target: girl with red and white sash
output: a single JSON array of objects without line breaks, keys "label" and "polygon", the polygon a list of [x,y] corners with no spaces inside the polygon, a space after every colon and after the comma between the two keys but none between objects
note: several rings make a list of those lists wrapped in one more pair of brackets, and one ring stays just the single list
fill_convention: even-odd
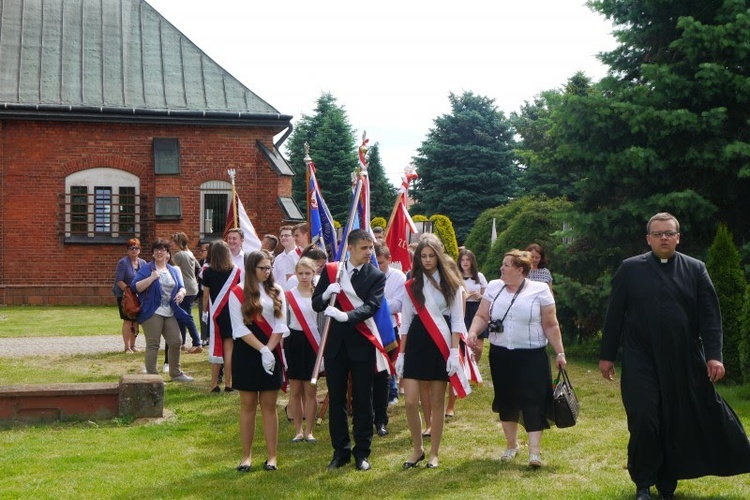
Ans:
[{"label": "girl with red and white sash", "polygon": [[267,458],[263,468],[268,471],[277,471],[277,459],[278,421],[276,407],[278,392],[282,385],[282,366],[279,345],[282,335],[287,333],[285,296],[280,286],[275,284],[272,276],[271,255],[265,251],[251,253],[245,257],[245,275],[244,284],[233,287],[229,300],[229,306],[234,342],[232,361],[233,388],[240,391],[240,433],[243,451],[243,456],[237,470],[247,473],[251,467],[257,405],[260,404],[264,437],[266,442]]},{"label": "girl with red and white sash", "polygon": [[208,358],[212,368],[212,375],[211,392],[216,393],[220,392],[219,384],[219,375],[223,363],[225,374],[225,392],[232,392],[232,366],[231,361],[234,343],[232,335],[232,328],[228,305],[231,289],[240,282],[241,270],[234,265],[229,247],[223,240],[211,243],[207,260],[208,264],[203,268],[202,273],[203,294],[202,298],[203,306],[209,331],[209,354]]},{"label": "girl with red and white sash", "polygon": [[[289,413],[292,417],[296,432],[292,442],[316,442],[312,431],[316,420],[317,402],[316,386],[309,383],[311,379],[320,343],[320,335],[318,327],[318,314],[312,308],[312,297],[315,286],[314,282],[317,266],[313,260],[302,256],[295,266],[295,274],[298,285],[285,293],[289,310],[289,335],[283,338],[283,347],[287,363],[287,370],[290,386]],[[303,433],[303,414],[305,423],[305,428]]]},{"label": "girl with red and white sash", "polygon": [[446,389],[449,381],[461,398],[471,392],[460,364],[458,348],[461,335],[466,333],[463,310],[462,289],[459,277],[448,269],[442,245],[436,237],[424,237],[417,246],[412,265],[412,279],[406,282],[406,295],[403,302],[400,352],[396,364],[396,370],[404,382],[406,414],[413,444],[413,450],[409,458],[403,465],[404,469],[412,468],[425,459],[419,410],[419,400],[420,388],[429,387],[432,412],[431,421],[431,443],[427,467],[435,469],[438,465],[438,451],[443,428]]}]

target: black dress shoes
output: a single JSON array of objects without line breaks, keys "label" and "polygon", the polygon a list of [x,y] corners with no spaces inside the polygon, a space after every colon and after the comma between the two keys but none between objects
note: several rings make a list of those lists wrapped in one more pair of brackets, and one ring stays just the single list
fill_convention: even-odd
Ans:
[{"label": "black dress shoes", "polygon": [[367,458],[362,458],[364,459],[357,459],[356,462],[356,466],[357,470],[363,471],[367,471],[371,469],[371,466]]},{"label": "black dress shoes", "polygon": [[651,500],[650,487],[645,487],[647,488],[641,488],[637,489],[636,496],[636,500]]},{"label": "black dress shoes", "polygon": [[389,434],[385,424],[380,424],[376,426],[378,436],[383,437]]},{"label": "black dress shoes", "polygon": [[411,468],[417,467],[419,463],[425,459],[425,455],[424,451],[423,451],[420,457],[414,462],[410,462],[408,461],[404,462],[403,467],[404,470],[407,470]]},{"label": "black dress shoes", "polygon": [[269,464],[268,461],[265,461],[264,466],[265,467],[263,467],[265,471],[277,471],[278,469],[278,467],[277,466],[273,464]]},{"label": "black dress shoes", "polygon": [[334,457],[330,463],[327,468],[330,472],[330,470],[334,470],[342,467],[349,463],[352,460],[349,458],[345,459],[343,458],[334,456]]}]

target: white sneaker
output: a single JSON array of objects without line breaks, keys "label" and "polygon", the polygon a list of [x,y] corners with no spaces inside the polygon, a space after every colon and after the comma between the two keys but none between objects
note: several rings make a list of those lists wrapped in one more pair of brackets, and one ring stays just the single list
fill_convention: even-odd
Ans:
[{"label": "white sneaker", "polygon": [[171,378],[171,381],[176,382],[193,382],[194,378],[187,375],[183,372],[181,372],[178,376],[174,377]]},{"label": "white sneaker", "polygon": [[163,373],[168,373],[169,371],[169,366],[168,364],[164,364],[163,367]]}]

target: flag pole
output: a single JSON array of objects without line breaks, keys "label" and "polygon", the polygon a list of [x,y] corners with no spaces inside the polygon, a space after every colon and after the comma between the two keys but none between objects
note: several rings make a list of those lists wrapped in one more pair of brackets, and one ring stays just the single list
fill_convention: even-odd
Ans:
[{"label": "flag pole", "polygon": [[231,200],[233,212],[233,218],[234,228],[238,228],[239,226],[237,206],[236,199],[236,192],[235,181],[236,169],[231,168],[226,170],[231,179],[231,186],[232,184],[231,192],[232,200]]},{"label": "flag pole", "polygon": [[[368,175],[367,170],[366,155],[367,149],[366,144],[365,133],[363,133],[363,142],[359,149],[359,166],[353,176],[353,178],[356,174],[356,182],[352,198],[352,202],[345,230],[342,234],[347,235],[351,233],[357,213],[357,209],[364,182],[364,177]],[[325,346],[326,346],[331,324],[332,318],[326,315],[323,329],[321,335],[321,339],[310,382],[312,386],[317,386],[318,376],[322,365]],[[337,284],[341,278],[345,267],[346,253],[342,248],[337,266],[336,280]],[[334,306],[337,298],[337,294],[332,294],[328,302],[328,306]],[[342,240],[341,244],[345,244]]]},{"label": "flag pole", "polygon": [[305,140],[304,145],[305,155],[303,159],[305,163],[306,167],[305,185],[306,201],[306,211],[307,233],[312,240],[311,229],[310,197],[311,196],[310,189],[310,165],[312,162],[309,152],[310,147],[308,142]]}]

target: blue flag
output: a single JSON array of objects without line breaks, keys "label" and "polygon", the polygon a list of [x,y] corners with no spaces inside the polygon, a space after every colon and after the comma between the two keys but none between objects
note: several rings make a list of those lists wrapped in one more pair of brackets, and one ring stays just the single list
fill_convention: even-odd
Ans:
[{"label": "blue flag", "polygon": [[308,189],[308,205],[310,208],[310,234],[311,242],[317,245],[326,252],[329,261],[333,259],[337,254],[337,249],[336,232],[330,212],[324,200],[316,178],[315,165],[310,161],[309,168],[309,173],[310,183]]}]

